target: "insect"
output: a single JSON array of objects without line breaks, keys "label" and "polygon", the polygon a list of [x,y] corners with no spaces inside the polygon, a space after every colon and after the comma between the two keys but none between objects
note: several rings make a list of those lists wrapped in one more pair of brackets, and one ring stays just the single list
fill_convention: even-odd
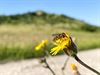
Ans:
[{"label": "insect", "polygon": [[58,34],[54,34],[51,36],[55,37],[53,39],[53,41],[55,41],[62,38],[66,37],[66,34],[64,33],[59,33]]}]

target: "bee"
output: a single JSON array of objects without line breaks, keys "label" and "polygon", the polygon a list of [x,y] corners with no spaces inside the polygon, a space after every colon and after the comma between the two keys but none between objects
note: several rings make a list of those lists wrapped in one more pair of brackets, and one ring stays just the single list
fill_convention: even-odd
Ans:
[{"label": "bee", "polygon": [[66,37],[66,34],[64,33],[59,33],[58,34],[54,34],[51,36],[55,37],[53,39],[53,41],[55,41],[62,38]]}]

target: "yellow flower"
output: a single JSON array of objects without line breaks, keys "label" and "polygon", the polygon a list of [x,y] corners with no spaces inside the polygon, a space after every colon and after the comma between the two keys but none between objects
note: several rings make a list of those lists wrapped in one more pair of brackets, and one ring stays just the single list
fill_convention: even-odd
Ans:
[{"label": "yellow flower", "polygon": [[77,71],[77,66],[75,64],[71,64],[70,66],[73,71]]},{"label": "yellow flower", "polygon": [[54,40],[54,45],[55,43],[56,47],[52,48],[50,53],[52,53],[52,55],[56,55],[60,50],[64,50],[65,53],[70,56],[74,56],[77,52],[77,50],[76,46],[72,40],[69,34],[67,33],[62,33],[57,35],[56,35],[53,40]]},{"label": "yellow flower", "polygon": [[[85,67],[92,71],[98,75],[100,75],[100,72],[97,71],[86,64],[79,59],[77,55],[77,48],[73,41],[72,40],[72,39],[68,33],[62,33],[60,34],[56,34],[56,35],[53,40],[55,45],[57,46],[53,48],[52,48],[50,53],[52,53],[52,55],[56,55],[60,50],[64,50],[65,53],[69,56],[75,57],[74,58],[75,60]],[[72,69],[75,70],[77,70],[77,67],[74,65],[72,65]],[[77,75],[81,75],[80,74],[78,71],[74,73]]]},{"label": "yellow flower", "polygon": [[34,48],[36,49],[34,50],[39,50],[45,46],[48,42],[48,40],[42,40],[42,42]]}]

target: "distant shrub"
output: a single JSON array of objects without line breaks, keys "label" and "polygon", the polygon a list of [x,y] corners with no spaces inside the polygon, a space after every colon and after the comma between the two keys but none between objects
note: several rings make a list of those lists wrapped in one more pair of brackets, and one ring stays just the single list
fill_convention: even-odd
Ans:
[{"label": "distant shrub", "polygon": [[95,26],[89,25],[85,25],[80,28],[87,31],[93,32],[97,31],[97,27]]}]

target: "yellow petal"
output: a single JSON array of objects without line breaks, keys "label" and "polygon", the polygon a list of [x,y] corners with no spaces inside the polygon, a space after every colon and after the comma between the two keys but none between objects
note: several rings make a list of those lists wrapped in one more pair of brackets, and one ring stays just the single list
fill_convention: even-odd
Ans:
[{"label": "yellow petal", "polygon": [[50,53],[52,53],[52,55],[56,55],[61,49],[58,45],[57,47],[52,48]]},{"label": "yellow petal", "polygon": [[43,40],[40,44],[35,47],[35,50],[39,50],[45,46],[48,42],[48,40]]},{"label": "yellow petal", "polygon": [[35,47],[35,50],[40,50],[41,49],[43,45],[41,44],[39,44],[39,45]]},{"label": "yellow petal", "polygon": [[70,66],[72,70],[77,70],[77,66],[75,64],[71,64]]}]

